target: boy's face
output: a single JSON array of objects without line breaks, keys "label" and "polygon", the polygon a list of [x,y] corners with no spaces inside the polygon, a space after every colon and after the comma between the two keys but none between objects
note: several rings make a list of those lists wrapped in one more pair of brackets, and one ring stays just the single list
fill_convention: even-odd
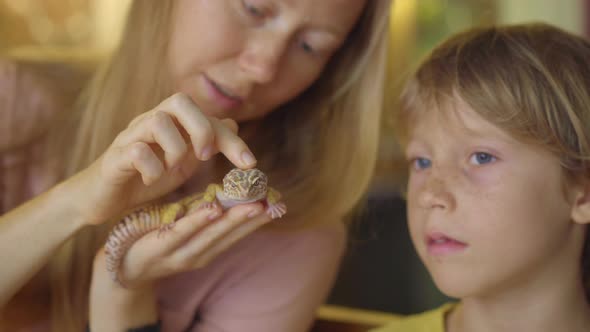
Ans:
[{"label": "boy's face", "polygon": [[[526,285],[543,286],[545,281],[554,280],[567,271],[578,271],[579,263],[575,238],[576,226],[570,219],[572,204],[558,158],[543,149],[517,141],[505,132],[485,120],[463,103],[459,103],[454,110],[427,111],[414,122],[406,149],[406,156],[410,165],[410,176],[408,186],[408,213],[410,233],[417,251],[439,288],[448,295],[454,297],[485,296],[502,290],[521,289]],[[533,276],[540,284],[534,284]]]}]

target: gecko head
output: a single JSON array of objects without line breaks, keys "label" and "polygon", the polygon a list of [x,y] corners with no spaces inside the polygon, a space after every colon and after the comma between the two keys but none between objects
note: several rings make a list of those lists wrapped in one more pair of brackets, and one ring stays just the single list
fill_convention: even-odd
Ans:
[{"label": "gecko head", "polygon": [[262,199],[266,196],[267,190],[267,176],[261,171],[257,169],[250,169],[244,170],[235,168],[228,172],[223,179],[223,191],[225,196],[233,200],[243,200],[245,201]]}]

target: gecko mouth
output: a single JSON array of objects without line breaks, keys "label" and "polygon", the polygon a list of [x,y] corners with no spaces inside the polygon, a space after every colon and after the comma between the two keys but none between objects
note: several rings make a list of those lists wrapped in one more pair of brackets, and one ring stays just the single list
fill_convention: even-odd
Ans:
[{"label": "gecko mouth", "polygon": [[243,202],[245,203],[257,201],[262,199],[266,196],[263,194],[259,195],[254,197],[245,195],[240,195],[236,196],[228,195],[228,199],[229,198],[233,200]]}]

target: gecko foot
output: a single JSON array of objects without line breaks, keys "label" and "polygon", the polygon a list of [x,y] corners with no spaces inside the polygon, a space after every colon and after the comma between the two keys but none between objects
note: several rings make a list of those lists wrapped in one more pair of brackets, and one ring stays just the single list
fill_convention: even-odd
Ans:
[{"label": "gecko foot", "polygon": [[173,227],[174,227],[176,223],[175,221],[170,223],[161,225],[158,230],[157,238],[163,237],[165,233],[172,231]]},{"label": "gecko foot", "polygon": [[285,204],[281,202],[274,204],[269,204],[266,210],[266,212],[272,219],[281,218],[287,212],[287,208]]},{"label": "gecko foot", "polygon": [[216,201],[210,202],[205,201],[201,203],[200,203],[198,208],[201,209],[206,209],[210,210],[215,209],[219,207],[219,205]]}]

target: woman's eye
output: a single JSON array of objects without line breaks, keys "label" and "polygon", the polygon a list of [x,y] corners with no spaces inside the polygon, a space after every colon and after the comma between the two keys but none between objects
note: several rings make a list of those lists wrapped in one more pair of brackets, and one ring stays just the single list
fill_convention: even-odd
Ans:
[{"label": "woman's eye", "polygon": [[478,165],[487,164],[495,161],[496,157],[488,153],[482,152],[475,152],[470,158],[470,162],[471,162]]},{"label": "woman's eye", "polygon": [[263,17],[264,13],[262,9],[251,4],[247,1],[246,0],[242,0],[242,4],[246,11],[252,16],[256,18],[260,18]]},{"label": "woman's eye", "polygon": [[426,169],[431,167],[431,162],[429,159],[423,158],[416,158],[412,160],[412,167],[416,170],[421,170]]},{"label": "woman's eye", "polygon": [[300,42],[300,46],[302,50],[306,53],[312,54],[316,52],[315,51],[314,49],[309,43],[305,42]]}]

